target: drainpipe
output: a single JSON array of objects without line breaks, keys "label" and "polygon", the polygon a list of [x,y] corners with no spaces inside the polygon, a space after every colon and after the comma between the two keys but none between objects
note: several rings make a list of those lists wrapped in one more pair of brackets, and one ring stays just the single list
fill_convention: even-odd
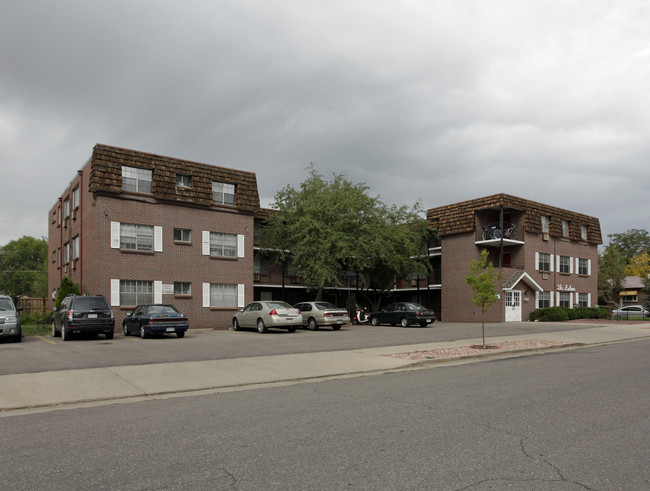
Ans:
[{"label": "drainpipe", "polygon": [[83,217],[83,189],[84,185],[83,178],[83,170],[79,170],[78,173],[80,177],[79,188],[79,207],[77,213],[77,218],[79,221],[79,267],[80,283],[82,291],[84,287],[83,278],[83,270],[84,272],[83,263]]}]

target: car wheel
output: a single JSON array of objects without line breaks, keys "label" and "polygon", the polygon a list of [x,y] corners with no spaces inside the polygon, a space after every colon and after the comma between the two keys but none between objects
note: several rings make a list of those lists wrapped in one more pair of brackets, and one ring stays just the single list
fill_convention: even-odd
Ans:
[{"label": "car wheel", "polygon": [[59,337],[60,335],[60,333],[56,330],[55,326],[55,322],[53,320],[52,323],[52,337]]},{"label": "car wheel", "polygon": [[237,318],[234,318],[233,321],[232,325],[233,327],[233,331],[238,331],[240,330],[240,326]]},{"label": "car wheel", "polygon": [[177,332],[176,333],[177,337],[179,338],[183,338],[185,335],[185,331],[179,331]]},{"label": "car wheel", "polygon": [[145,339],[147,336],[147,334],[144,328],[145,327],[141,325],[140,328],[140,335],[141,339]]},{"label": "car wheel", "polygon": [[410,323],[408,319],[406,318],[402,318],[401,321],[401,326],[404,327],[409,327],[410,325]]},{"label": "car wheel", "polygon": [[63,341],[69,341],[70,339],[70,334],[68,330],[66,329],[65,325],[62,324],[61,329],[61,337]]},{"label": "car wheel", "polygon": [[262,334],[267,332],[267,328],[263,320],[264,319],[258,319],[257,324],[257,328],[258,332]]},{"label": "car wheel", "polygon": [[109,340],[114,338],[114,331],[110,331],[105,333],[105,337],[108,341]]},{"label": "car wheel", "polygon": [[313,331],[318,330],[319,327],[315,319],[316,318],[310,317],[308,321],[308,325],[309,329]]},{"label": "car wheel", "polygon": [[287,329],[289,333],[293,333],[296,332],[296,328],[295,327],[291,327]]},{"label": "car wheel", "polygon": [[374,326],[378,326],[380,324],[377,318],[376,317],[372,317],[370,320],[370,323]]},{"label": "car wheel", "polygon": [[341,329],[341,325],[333,325],[332,328],[332,330],[337,331]]},{"label": "car wheel", "polygon": [[127,323],[123,323],[123,332],[124,336],[130,336],[131,333],[130,333],[126,324]]},{"label": "car wheel", "polygon": [[13,342],[18,343],[22,342],[22,332],[20,332],[13,338]]}]

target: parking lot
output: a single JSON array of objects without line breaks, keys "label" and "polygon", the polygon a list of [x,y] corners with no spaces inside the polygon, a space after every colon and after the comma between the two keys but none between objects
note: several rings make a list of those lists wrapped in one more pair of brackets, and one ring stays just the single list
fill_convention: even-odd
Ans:
[{"label": "parking lot", "polygon": [[[339,332],[325,328],[317,331],[301,330],[291,334],[283,330],[271,331],[263,335],[251,330],[238,332],[189,329],[185,338],[180,339],[173,335],[156,338],[125,337],[118,331],[112,340],[107,340],[101,335],[94,337],[76,337],[66,342],[50,336],[29,336],[24,338],[22,343],[0,343],[1,356],[0,375],[45,371],[176,362],[210,360],[298,353],[308,353],[459,340],[481,337],[481,324],[459,323],[435,323],[431,328],[407,328],[384,326],[344,326]],[[486,324],[486,336],[521,334],[593,327],[588,325],[541,323]]]}]

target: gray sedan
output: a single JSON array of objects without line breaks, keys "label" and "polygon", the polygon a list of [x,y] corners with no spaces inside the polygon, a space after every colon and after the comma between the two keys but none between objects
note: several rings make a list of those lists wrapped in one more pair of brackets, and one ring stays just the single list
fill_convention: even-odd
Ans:
[{"label": "gray sedan", "polygon": [[261,333],[266,333],[269,328],[279,328],[286,329],[290,332],[295,332],[301,321],[300,311],[283,301],[256,301],[248,304],[240,311],[235,314],[232,322],[233,330],[237,331],[243,328],[255,328]]},{"label": "gray sedan", "polygon": [[350,324],[350,318],[347,310],[339,308],[329,302],[319,301],[313,301],[311,302],[303,302],[295,305],[294,307],[300,310],[302,318],[302,326],[307,326],[311,330],[316,330],[321,326],[331,326],[333,330],[339,330],[343,324]]}]

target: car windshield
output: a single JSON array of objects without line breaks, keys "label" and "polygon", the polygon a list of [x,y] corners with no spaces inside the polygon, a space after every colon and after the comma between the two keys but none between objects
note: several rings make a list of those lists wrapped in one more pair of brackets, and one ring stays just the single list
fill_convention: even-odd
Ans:
[{"label": "car windshield", "polygon": [[104,310],[108,309],[107,303],[104,298],[79,298],[75,301],[74,308],[76,310]]},{"label": "car windshield", "polygon": [[2,298],[4,299],[0,299],[0,310],[5,311],[9,311],[14,310],[14,307],[12,301],[8,299]]},{"label": "car windshield", "polygon": [[287,303],[285,302],[279,301],[275,301],[273,302],[266,302],[267,306],[271,309],[276,309],[280,308],[285,309],[283,308],[293,309],[293,307]]},{"label": "car windshield", "polygon": [[155,306],[150,306],[148,310],[149,313],[167,313],[165,314],[174,313],[178,313],[178,312],[174,307],[167,305],[157,305]]},{"label": "car windshield", "polygon": [[334,305],[328,302],[319,302],[314,304],[318,310],[327,310],[336,309],[338,308]]}]

